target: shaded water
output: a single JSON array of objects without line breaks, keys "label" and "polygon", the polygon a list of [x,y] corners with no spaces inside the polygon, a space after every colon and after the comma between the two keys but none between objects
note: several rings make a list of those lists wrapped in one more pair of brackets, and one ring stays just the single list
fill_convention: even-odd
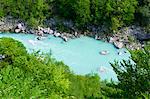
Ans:
[{"label": "shaded water", "polygon": [[[113,70],[109,63],[115,61],[113,60],[117,60],[119,61],[123,59],[129,59],[130,53],[128,52],[121,55],[118,55],[118,51],[121,51],[123,52],[127,49],[117,49],[111,44],[100,41],[94,39],[89,37],[83,36],[79,38],[71,40],[67,42],[64,42],[62,39],[54,37],[51,35],[50,35],[46,38],[40,41],[37,40],[35,35],[29,34],[14,34],[2,33],[4,34],[0,34],[0,37],[9,37],[13,38],[22,42],[28,50],[30,53],[33,49],[36,50],[40,50],[43,52],[50,52],[51,49],[52,55],[53,57],[57,59],[55,60],[62,61],[69,66],[72,71],[77,74],[83,74],[94,73],[98,73],[103,80],[105,79],[110,80],[111,78],[115,81],[117,80],[116,75]],[[109,51],[109,54],[107,55],[100,55],[99,52],[105,50]]]}]

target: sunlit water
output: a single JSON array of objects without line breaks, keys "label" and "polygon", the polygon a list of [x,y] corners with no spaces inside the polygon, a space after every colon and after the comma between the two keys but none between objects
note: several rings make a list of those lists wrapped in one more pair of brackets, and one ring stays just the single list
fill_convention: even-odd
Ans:
[{"label": "sunlit water", "polygon": [[[116,75],[113,70],[110,64],[110,62],[114,62],[114,60],[118,60],[119,61],[123,59],[127,60],[128,58],[129,60],[130,53],[128,52],[121,55],[118,55],[118,51],[122,51],[123,52],[127,49],[117,49],[111,44],[100,41],[94,39],[89,37],[83,36],[79,38],[70,40],[68,42],[64,42],[62,39],[54,37],[51,35],[50,35],[46,38],[40,41],[37,40],[35,35],[27,34],[13,34],[3,33],[5,34],[0,34],[0,37],[9,37],[13,38],[22,42],[28,50],[30,52],[33,50],[40,50],[45,53],[45,52],[49,53],[51,49],[52,55],[53,57],[57,59],[55,60],[62,61],[67,65],[68,65],[73,72],[77,74],[83,74],[94,73],[98,73],[103,81],[105,79],[109,80],[112,79],[112,80],[117,81],[117,79]],[[107,55],[100,55],[99,52],[105,50],[109,51],[109,54]]]}]

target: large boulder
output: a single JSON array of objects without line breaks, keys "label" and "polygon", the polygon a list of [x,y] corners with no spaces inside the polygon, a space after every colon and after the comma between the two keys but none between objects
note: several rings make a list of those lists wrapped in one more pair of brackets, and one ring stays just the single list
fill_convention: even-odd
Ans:
[{"label": "large boulder", "polygon": [[55,31],[54,36],[57,37],[61,36],[61,34],[56,32]]},{"label": "large boulder", "polygon": [[111,38],[110,36],[109,43],[113,43],[115,40],[112,36]]},{"label": "large boulder", "polygon": [[22,23],[18,23],[15,29],[16,34],[17,33],[21,32],[25,32],[26,29]]},{"label": "large boulder", "polygon": [[22,31],[19,29],[15,29],[15,33],[18,33]]},{"label": "large boulder", "polygon": [[123,48],[124,44],[121,42],[116,42],[118,41],[114,42],[115,47],[119,49],[122,48]]},{"label": "large boulder", "polygon": [[17,28],[21,30],[22,30],[23,27],[21,23],[19,23],[18,25],[17,23]]},{"label": "large boulder", "polygon": [[5,23],[2,21],[0,21],[0,25],[4,25]]},{"label": "large boulder", "polygon": [[65,36],[62,36],[62,38],[66,43],[68,40],[69,39]]},{"label": "large boulder", "polygon": [[40,36],[44,36],[44,34],[42,30],[41,30],[37,32],[37,35]]}]

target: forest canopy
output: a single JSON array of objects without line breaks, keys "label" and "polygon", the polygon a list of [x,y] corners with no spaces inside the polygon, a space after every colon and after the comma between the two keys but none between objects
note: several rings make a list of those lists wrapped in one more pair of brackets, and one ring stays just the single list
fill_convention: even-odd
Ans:
[{"label": "forest canopy", "polygon": [[52,17],[58,17],[62,19],[71,20],[75,23],[78,28],[84,28],[89,25],[105,25],[110,30],[116,30],[120,27],[128,25],[135,23],[138,23],[143,26],[149,26],[150,22],[150,14],[149,10],[150,4],[149,0],[98,0],[18,0],[1,0],[0,3],[0,17],[3,17],[9,15],[15,17],[13,18],[18,18],[22,19],[32,26],[36,26],[40,24],[43,24],[43,21]]}]

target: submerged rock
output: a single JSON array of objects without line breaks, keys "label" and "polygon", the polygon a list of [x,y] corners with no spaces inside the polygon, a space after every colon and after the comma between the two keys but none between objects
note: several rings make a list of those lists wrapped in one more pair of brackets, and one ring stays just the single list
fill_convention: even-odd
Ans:
[{"label": "submerged rock", "polygon": [[122,55],[123,53],[122,52],[118,52],[118,55]]},{"label": "submerged rock", "polygon": [[104,51],[106,50],[100,52],[101,55],[105,55],[109,54],[109,51]]}]

